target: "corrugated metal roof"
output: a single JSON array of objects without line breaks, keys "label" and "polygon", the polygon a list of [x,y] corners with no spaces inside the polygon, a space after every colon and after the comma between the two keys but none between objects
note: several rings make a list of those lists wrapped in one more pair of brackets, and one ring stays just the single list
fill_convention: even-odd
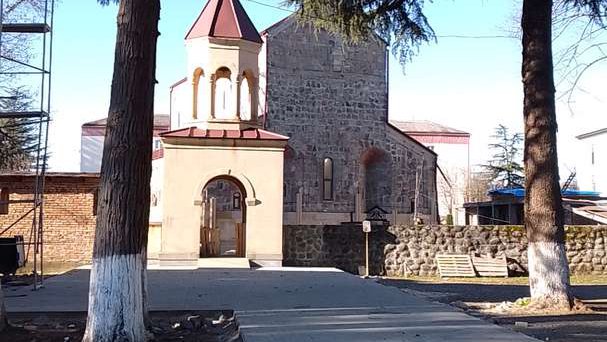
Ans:
[{"label": "corrugated metal roof", "polygon": [[[512,189],[499,189],[493,190],[488,193],[491,195],[507,195],[517,197],[525,197],[525,188],[514,188]],[[598,192],[592,191],[570,190],[566,190],[561,192],[563,197],[599,197],[602,195]]]},{"label": "corrugated metal roof", "polygon": [[431,121],[425,120],[399,121],[394,120],[390,120],[391,124],[407,134],[443,134],[456,135],[469,136],[471,135],[467,132],[439,124]]},{"label": "corrugated metal roof", "polygon": [[187,34],[185,39],[192,39],[202,37],[230,38],[246,40],[262,44],[262,40],[257,30],[241,4],[239,0],[209,0]]}]

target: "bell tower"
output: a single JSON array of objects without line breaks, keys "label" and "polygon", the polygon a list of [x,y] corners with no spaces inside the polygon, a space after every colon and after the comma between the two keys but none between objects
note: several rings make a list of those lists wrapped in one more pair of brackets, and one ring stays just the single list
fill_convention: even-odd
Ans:
[{"label": "bell tower", "polygon": [[239,0],[209,0],[186,36],[187,66],[187,83],[191,88],[191,114],[186,124],[203,129],[241,130],[260,127],[258,120],[258,79],[259,75],[258,56],[263,42],[258,32],[242,6]]}]

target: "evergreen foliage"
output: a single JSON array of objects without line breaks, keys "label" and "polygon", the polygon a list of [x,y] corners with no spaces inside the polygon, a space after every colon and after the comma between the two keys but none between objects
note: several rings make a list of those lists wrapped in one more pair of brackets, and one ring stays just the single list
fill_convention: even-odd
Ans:
[{"label": "evergreen foliage", "polygon": [[521,154],[523,138],[523,134],[519,133],[510,133],[507,127],[500,124],[495,128],[495,132],[492,136],[494,142],[488,145],[494,153],[489,163],[483,166],[490,176],[491,182],[494,187],[503,188],[519,188],[524,186],[524,169],[521,163]]}]

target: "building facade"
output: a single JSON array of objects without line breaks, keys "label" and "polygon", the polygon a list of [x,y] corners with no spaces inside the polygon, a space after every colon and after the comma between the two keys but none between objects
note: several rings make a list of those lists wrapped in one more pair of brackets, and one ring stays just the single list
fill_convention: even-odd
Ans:
[{"label": "building facade", "polygon": [[[294,16],[290,16],[259,34],[238,0],[209,0],[185,37],[185,48],[187,53],[186,76],[170,87],[171,112],[165,123],[156,127],[160,142],[155,148],[152,165],[149,256],[163,264],[194,264],[199,257],[235,256],[245,257],[263,265],[277,265],[282,263],[283,224],[340,224],[346,222],[359,222],[369,217],[394,223],[410,223],[416,220],[431,224],[437,221],[436,153],[390,124],[388,120],[388,52],[386,43],[377,37],[356,45],[349,45],[333,35],[299,24]],[[83,127],[83,154],[93,155],[85,142],[91,141],[88,125]]]},{"label": "building facade", "polygon": [[[96,219],[96,202],[99,183],[99,174],[91,173],[47,173],[45,181],[44,206],[44,257],[45,265],[62,264],[85,264],[91,261]],[[32,210],[36,178],[35,174],[5,173],[0,175],[0,237],[22,236],[25,243],[33,242],[32,229]],[[25,245],[24,250],[29,263],[33,261],[33,245]]]},{"label": "building facade", "polygon": [[578,159],[576,167],[577,184],[580,190],[596,191],[607,197],[607,128],[604,128],[576,136],[579,142],[579,147]]},{"label": "building facade", "polygon": [[[92,173],[100,172],[103,152],[103,148],[105,137],[107,118],[84,123],[81,127],[81,139],[80,162],[80,172]],[[161,149],[159,134],[170,129],[169,115],[163,114],[157,114],[154,118],[154,136],[153,143],[155,149]]]},{"label": "building facade", "polygon": [[415,121],[390,121],[394,126],[435,152],[438,156],[437,162],[439,174],[437,181],[438,185],[438,205],[441,221],[445,223],[465,224],[465,218],[463,206],[465,202],[468,183],[470,176],[470,159],[469,155],[470,147],[470,133],[433,122],[423,120]]},{"label": "building facade", "polygon": [[[340,38],[298,23],[295,17],[291,16],[262,32],[264,40],[260,61],[263,89],[262,100],[265,124],[268,129],[290,137],[289,146],[285,159],[285,224],[333,224],[363,220],[373,208],[380,209],[392,223],[410,223],[414,214],[427,222],[436,222],[436,155],[415,140],[388,124],[388,51],[386,43],[377,37],[372,37],[365,42],[355,45],[345,44]],[[416,175],[421,179],[416,185]]]}]

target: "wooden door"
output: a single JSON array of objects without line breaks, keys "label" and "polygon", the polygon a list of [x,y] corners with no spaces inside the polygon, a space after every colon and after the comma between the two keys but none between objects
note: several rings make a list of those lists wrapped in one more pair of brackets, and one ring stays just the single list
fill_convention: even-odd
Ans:
[{"label": "wooden door", "polygon": [[202,205],[202,212],[200,232],[201,237],[200,240],[200,257],[217,257],[220,253],[220,231],[217,222],[217,218],[216,199],[214,198],[203,200]]}]

